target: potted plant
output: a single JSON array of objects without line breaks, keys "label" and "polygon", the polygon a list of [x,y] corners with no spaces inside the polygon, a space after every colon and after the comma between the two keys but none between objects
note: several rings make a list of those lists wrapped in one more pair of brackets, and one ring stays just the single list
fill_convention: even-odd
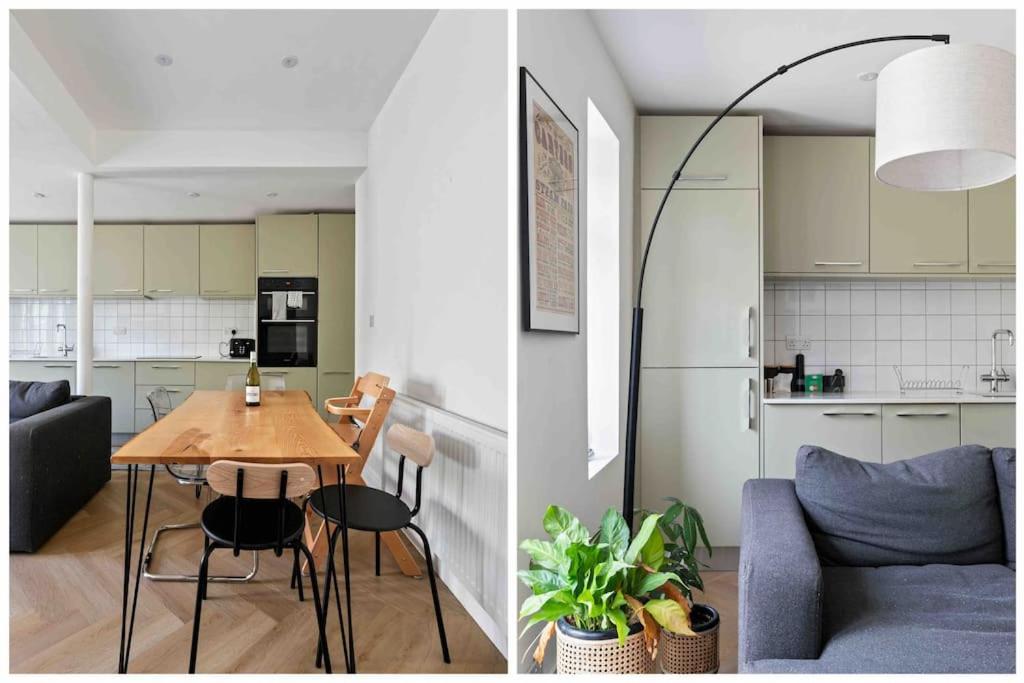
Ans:
[{"label": "potted plant", "polygon": [[666,673],[717,673],[719,666],[719,614],[712,606],[693,602],[693,590],[705,590],[699,569],[707,566],[700,562],[696,555],[698,544],[703,545],[710,558],[712,551],[701,516],[697,510],[676,498],[665,498],[670,504],[663,515],[645,514],[645,520],[656,517],[658,529],[664,538],[664,559],[661,569],[678,577],[680,588],[691,606],[690,615],[691,634],[681,634],[667,630],[661,646],[661,669]]},{"label": "potted plant", "polygon": [[633,539],[620,513],[610,508],[604,515],[599,532],[592,534],[577,518],[558,506],[548,507],[543,525],[551,540],[525,540],[519,546],[531,557],[530,568],[517,574],[533,593],[523,602],[519,617],[528,621],[525,628],[546,621],[533,656],[539,667],[542,663],[548,642],[554,634],[557,641],[557,669],[559,673],[653,673],[660,630],[681,634],[693,634],[689,626],[689,604],[682,590],[679,576],[660,570],[667,557],[662,536],[657,527],[660,515],[648,515]]}]

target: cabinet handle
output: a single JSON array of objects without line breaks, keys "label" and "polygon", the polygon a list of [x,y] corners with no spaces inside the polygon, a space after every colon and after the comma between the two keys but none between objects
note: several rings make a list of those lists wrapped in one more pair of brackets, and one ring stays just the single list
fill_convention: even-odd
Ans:
[{"label": "cabinet handle", "polygon": [[976,265],[979,267],[1015,267],[1015,262],[978,262]]},{"label": "cabinet handle", "polygon": [[71,368],[75,366],[68,364],[44,364],[43,367],[46,368]]},{"label": "cabinet handle", "polygon": [[166,393],[181,393],[181,390],[175,389],[166,388],[164,389],[168,392]]},{"label": "cabinet handle", "polygon": [[851,267],[864,265],[862,261],[815,261],[814,264],[816,266],[844,266]]},{"label": "cabinet handle", "polygon": [[286,269],[264,269],[260,272],[267,273],[289,273],[290,271]]},{"label": "cabinet handle", "polygon": [[326,371],[321,371],[321,375],[334,375],[351,374],[351,371],[337,370],[328,370]]},{"label": "cabinet handle", "polygon": [[689,182],[723,182],[728,180],[728,175],[684,175],[679,178],[680,181]]},{"label": "cabinet handle", "polygon": [[142,291],[137,288],[115,288],[113,291],[117,293],[134,293]]},{"label": "cabinet handle", "polygon": [[164,369],[181,369],[181,365],[167,366],[162,366],[154,365],[150,368],[159,370]]},{"label": "cabinet handle", "polygon": [[751,358],[754,356],[753,351],[754,347],[752,325],[753,311],[753,307],[747,306],[744,312],[744,324],[746,328],[746,342],[743,352],[744,358]]},{"label": "cabinet handle", "polygon": [[122,365],[110,364],[94,364],[93,367],[95,369],[113,369],[120,368]]},{"label": "cabinet handle", "polygon": [[55,293],[66,292],[69,290],[66,288],[54,289],[44,288],[43,288],[38,290],[40,292],[51,292]]},{"label": "cabinet handle", "polygon": [[896,413],[896,417],[944,417],[950,414],[948,411],[938,411],[936,412],[900,412]]},{"label": "cabinet handle", "polygon": [[269,376],[280,376],[288,374],[288,371],[275,371],[273,372],[263,372],[262,374]]},{"label": "cabinet handle", "polygon": [[223,289],[205,289],[204,288],[203,293],[226,293],[230,291],[231,290]]},{"label": "cabinet handle", "polygon": [[37,291],[35,289],[27,288],[14,288],[16,289],[12,289],[9,291],[20,293],[29,293]]},{"label": "cabinet handle", "polygon": [[874,416],[878,413],[874,411],[824,411],[821,415],[828,416],[840,417],[847,416]]},{"label": "cabinet handle", "polygon": [[172,293],[176,290],[170,289],[152,289],[148,290],[151,293]]},{"label": "cabinet handle", "polygon": [[924,261],[920,262],[914,262],[913,267],[956,267],[961,265],[961,262],[943,261]]},{"label": "cabinet handle", "polygon": [[744,378],[742,387],[741,398],[744,405],[741,414],[745,412],[745,416],[741,422],[741,431],[749,431],[753,426],[754,421],[753,414],[751,382],[749,378]]}]

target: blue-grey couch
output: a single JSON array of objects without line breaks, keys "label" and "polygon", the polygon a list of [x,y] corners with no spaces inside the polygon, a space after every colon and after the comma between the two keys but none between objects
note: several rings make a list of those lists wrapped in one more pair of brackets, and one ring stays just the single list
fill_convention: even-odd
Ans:
[{"label": "blue-grey couch", "polygon": [[882,673],[1013,672],[1015,664],[1015,450],[965,446],[889,464],[865,463],[815,447],[803,446],[798,453],[796,479],[749,480],[743,489],[739,589],[739,671],[755,673]]}]

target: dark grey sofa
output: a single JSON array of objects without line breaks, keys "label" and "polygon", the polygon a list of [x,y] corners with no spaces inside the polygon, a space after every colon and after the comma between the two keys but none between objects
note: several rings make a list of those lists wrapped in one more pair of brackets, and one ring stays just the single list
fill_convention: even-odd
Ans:
[{"label": "dark grey sofa", "polygon": [[886,465],[864,463],[807,445],[798,453],[796,479],[749,480],[743,489],[739,589],[739,668],[741,672],[790,673],[954,673],[1014,672],[1015,658],[1015,450],[965,446]]},{"label": "dark grey sofa", "polygon": [[10,461],[10,551],[35,552],[97,492],[111,479],[111,400],[106,396],[70,396],[70,401],[26,417],[11,414],[9,427]]}]

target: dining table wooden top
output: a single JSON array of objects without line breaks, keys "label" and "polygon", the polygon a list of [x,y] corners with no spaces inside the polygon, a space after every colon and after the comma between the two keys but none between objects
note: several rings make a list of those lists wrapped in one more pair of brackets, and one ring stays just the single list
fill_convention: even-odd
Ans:
[{"label": "dining table wooden top", "polygon": [[244,391],[195,390],[180,406],[133,438],[111,456],[111,464],[209,464],[219,459],[271,464],[300,462],[312,465],[343,465],[359,463],[361,457],[329,427],[314,408],[307,393],[300,390],[272,391],[266,390],[261,393],[261,406],[247,407],[244,402]]}]

